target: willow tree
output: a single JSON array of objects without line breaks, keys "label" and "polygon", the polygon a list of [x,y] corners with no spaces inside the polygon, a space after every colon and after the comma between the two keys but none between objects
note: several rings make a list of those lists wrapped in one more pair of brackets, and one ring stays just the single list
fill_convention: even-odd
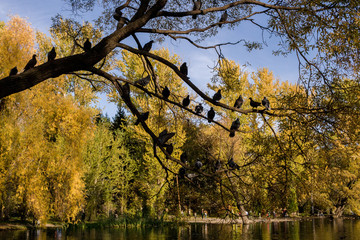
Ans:
[{"label": "willow tree", "polygon": [[[151,62],[147,59],[151,58],[166,66],[176,74],[199,96],[210,105],[235,111],[239,114],[261,114],[274,116],[298,114],[309,115],[318,120],[325,118],[327,113],[350,107],[352,102],[335,103],[333,89],[339,87],[338,81],[346,77],[356,82],[355,92],[359,90],[358,81],[360,43],[359,38],[359,4],[355,1],[324,1],[316,0],[274,1],[244,0],[202,1],[201,8],[193,10],[193,2],[183,0],[177,1],[173,0],[141,1],[129,0],[120,4],[118,0],[108,1],[102,0],[103,13],[98,19],[99,28],[108,30],[109,34],[97,42],[93,42],[93,47],[86,51],[73,51],[68,55],[35,67],[25,72],[0,79],[0,99],[31,87],[43,81],[65,74],[82,73],[98,75],[114,87],[133,115],[140,117],[139,111],[132,101],[131,94],[135,86],[150,95],[195,114],[191,109],[184,107],[176,102],[163,98]],[[214,101],[205,93],[201,91],[179,67],[153,52],[146,51],[137,37],[138,34],[147,34],[160,41],[165,38],[184,39],[197,48],[203,48],[216,51],[220,60],[224,57],[221,50],[228,44],[244,43],[244,47],[252,49],[261,47],[261,43],[249,41],[240,35],[239,39],[228,39],[228,43],[221,43],[211,46],[202,46],[197,40],[203,40],[215,36],[222,31],[220,27],[235,29],[245,22],[250,22],[254,27],[271,33],[267,36],[276,36],[279,41],[280,49],[275,49],[274,54],[287,54],[295,52],[299,60],[299,81],[304,87],[307,96],[318,96],[314,106],[305,101],[299,104],[269,110],[243,109],[236,109],[229,105]],[[135,84],[125,76],[103,70],[100,63],[117,49],[123,49],[139,55],[143,60],[147,73],[151,78],[151,86],[145,89]],[[95,0],[67,0],[76,12],[94,10]],[[141,125],[157,145],[161,145],[153,129],[149,128],[145,121],[141,121]],[[78,30],[73,37],[75,49],[83,46],[83,40],[90,37],[77,34],[82,32]],[[316,92],[322,87],[328,88],[326,100]],[[132,46],[122,43],[129,38],[134,38],[137,46]],[[189,167],[177,159],[168,156],[172,161],[188,169]],[[245,211],[241,203],[236,199],[239,210]],[[132,85],[130,89],[121,82]],[[213,176],[200,171],[205,176]],[[228,18],[223,17],[226,11]],[[111,17],[115,15],[116,21]],[[335,126],[328,124],[330,128]]]}]

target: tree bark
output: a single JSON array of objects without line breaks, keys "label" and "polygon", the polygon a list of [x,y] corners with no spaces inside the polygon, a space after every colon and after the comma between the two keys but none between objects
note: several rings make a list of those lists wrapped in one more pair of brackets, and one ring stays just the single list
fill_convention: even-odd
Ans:
[{"label": "tree bark", "polygon": [[88,69],[100,61],[116,48],[118,43],[132,34],[142,27],[162,9],[168,0],[159,0],[148,10],[142,16],[135,19],[122,28],[118,29],[103,39],[89,51],[71,56],[66,57],[42,64],[38,66],[16,75],[6,77],[0,80],[0,99],[10,95],[30,88],[50,78],[54,78],[58,76],[76,71]]}]

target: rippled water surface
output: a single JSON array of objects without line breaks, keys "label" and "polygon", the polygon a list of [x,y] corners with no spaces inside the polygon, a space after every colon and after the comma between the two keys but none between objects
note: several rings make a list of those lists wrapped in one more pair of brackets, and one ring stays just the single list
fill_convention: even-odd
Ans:
[{"label": "rippled water surface", "polygon": [[316,240],[333,239],[343,239],[360,240],[360,220],[343,219],[338,219],[333,221],[326,219],[313,219],[305,221],[300,221],[272,223],[268,222],[258,223],[245,226],[225,224],[190,224],[185,226],[173,227],[149,228],[113,229],[104,228],[104,229],[67,230],[59,229],[38,230],[16,231],[0,231],[0,239],[12,240],[35,239],[43,240],[48,239],[59,239],[76,240],[85,239],[90,240],[101,239],[105,240],[116,239],[123,240],[127,239],[144,240],[168,240],[172,239],[177,240],[183,239],[200,240],[212,240],[223,239],[227,240],[244,239],[292,239],[296,240],[301,239],[312,239]]}]

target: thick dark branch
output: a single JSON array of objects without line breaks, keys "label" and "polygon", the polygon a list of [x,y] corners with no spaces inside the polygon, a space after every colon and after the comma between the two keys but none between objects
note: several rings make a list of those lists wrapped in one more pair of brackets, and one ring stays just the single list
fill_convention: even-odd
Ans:
[{"label": "thick dark branch", "polygon": [[132,18],[131,21],[133,21],[137,19],[145,13],[148,7],[150,0],[142,0],[140,4],[140,6],[135,14]]},{"label": "thick dark branch", "polygon": [[10,95],[32,87],[47,79],[57,77],[64,74],[81,70],[85,70],[94,65],[107,56],[117,45],[117,43],[129,36],[137,30],[142,27],[160,10],[165,6],[167,0],[158,0],[144,15],[132,22],[131,22],[124,27],[117,30],[108,36],[104,38],[88,52],[66,57],[42,64],[27,71],[16,75],[10,76],[0,80],[0,99]]}]

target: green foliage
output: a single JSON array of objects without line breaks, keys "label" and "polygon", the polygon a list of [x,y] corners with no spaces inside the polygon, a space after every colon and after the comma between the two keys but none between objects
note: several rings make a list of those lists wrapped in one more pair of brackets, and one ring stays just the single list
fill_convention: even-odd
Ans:
[{"label": "green foliage", "polygon": [[110,123],[101,121],[98,125],[93,137],[88,143],[84,155],[84,161],[87,168],[84,179],[86,187],[86,201],[85,212],[89,214],[88,220],[96,220],[97,216],[103,214],[108,217],[112,214],[119,210],[121,214],[127,213],[128,202],[132,196],[131,187],[137,167],[136,162],[130,157],[130,153],[126,146],[126,133],[116,129],[113,135],[110,129]]}]

